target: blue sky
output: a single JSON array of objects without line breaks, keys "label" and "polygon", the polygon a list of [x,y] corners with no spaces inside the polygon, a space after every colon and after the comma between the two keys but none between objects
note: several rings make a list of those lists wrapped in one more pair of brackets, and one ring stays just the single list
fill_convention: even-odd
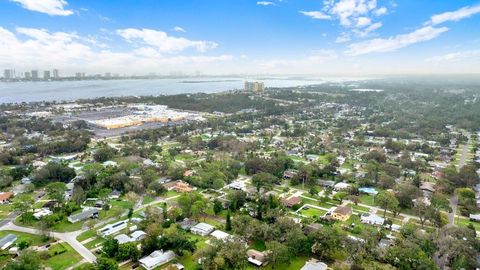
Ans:
[{"label": "blue sky", "polygon": [[286,74],[353,75],[438,73],[480,73],[480,2],[460,0],[286,0],[257,1],[245,0],[60,0],[0,0],[0,68],[14,68],[19,72],[31,69],[60,69],[64,75],[76,72],[98,73],[111,72],[131,74],[144,74],[148,73],[167,74],[173,71],[193,72],[200,71],[206,74]]}]

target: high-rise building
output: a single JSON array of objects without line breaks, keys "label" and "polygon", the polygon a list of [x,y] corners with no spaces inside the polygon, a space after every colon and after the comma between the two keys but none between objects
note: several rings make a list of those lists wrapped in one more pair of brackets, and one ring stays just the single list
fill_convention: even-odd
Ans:
[{"label": "high-rise building", "polygon": [[13,77],[13,70],[9,69],[5,69],[4,72],[4,79],[12,79]]},{"label": "high-rise building", "polygon": [[45,80],[49,80],[51,78],[50,71],[44,71],[43,79]]},{"label": "high-rise building", "polygon": [[38,70],[32,70],[31,73],[32,80],[38,80],[39,76],[38,75]]},{"label": "high-rise building", "polygon": [[263,82],[253,82],[245,81],[244,88],[245,91],[252,92],[263,92],[265,88]]},{"label": "high-rise building", "polygon": [[55,79],[59,79],[59,70],[58,69],[54,69],[53,72],[53,78]]},{"label": "high-rise building", "polygon": [[31,78],[31,73],[29,72],[25,72],[24,74],[24,78],[28,80],[32,79]]}]

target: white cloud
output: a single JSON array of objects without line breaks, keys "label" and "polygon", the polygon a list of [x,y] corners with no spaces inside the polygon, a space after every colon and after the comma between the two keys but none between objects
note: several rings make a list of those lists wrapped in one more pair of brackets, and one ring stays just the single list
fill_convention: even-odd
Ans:
[{"label": "white cloud", "polygon": [[271,5],[275,5],[275,3],[268,1],[259,1],[258,0],[257,5],[267,6]]},{"label": "white cloud", "polygon": [[357,28],[361,28],[367,26],[371,24],[371,19],[367,17],[360,17],[356,19],[356,26]]},{"label": "white cloud", "polygon": [[470,60],[475,59],[480,60],[480,50],[468,50],[470,51],[455,52],[442,55],[436,56],[426,59],[427,62],[455,62],[465,60]]},{"label": "white cloud", "polygon": [[142,29],[128,28],[124,29],[117,30],[118,34],[127,41],[138,46],[148,46],[153,47],[161,53],[173,53],[182,51],[189,48],[193,48],[200,52],[204,52],[210,49],[215,49],[218,45],[217,43],[209,41],[195,41],[183,38],[168,36],[166,32],[149,29]]},{"label": "white cloud", "polygon": [[376,9],[377,5],[376,0],[324,0],[324,8],[327,12],[333,16],[335,16],[340,20],[340,24],[345,27],[349,27],[354,26],[352,22],[357,21],[359,17],[368,17],[372,11]]},{"label": "white cloud", "polygon": [[377,23],[372,24],[366,28],[364,29],[354,29],[353,32],[358,36],[363,38],[368,36],[369,34],[382,27],[383,24],[381,22],[377,22]]},{"label": "white cloud", "polygon": [[310,17],[314,19],[325,20],[327,20],[331,18],[331,16],[324,13],[320,11],[300,11],[300,13],[306,16]]},{"label": "white cloud", "polygon": [[342,34],[336,38],[335,42],[338,43],[343,43],[347,42],[351,40],[350,34],[349,34],[345,32],[342,32],[344,33],[340,33]]},{"label": "white cloud", "polygon": [[24,8],[28,10],[44,13],[53,16],[68,16],[73,14],[73,11],[64,8],[69,4],[64,0],[10,0],[10,1],[18,3]]},{"label": "white cloud", "polygon": [[17,27],[14,32],[0,27],[0,66],[7,67],[13,67],[19,70],[38,69],[49,69],[58,68],[70,74],[79,71],[95,73],[110,71],[108,72],[133,73],[138,72],[144,74],[153,70],[165,71],[176,70],[191,70],[200,69],[208,71],[214,68],[221,70],[218,65],[235,59],[232,55],[164,55],[156,46],[142,46],[138,47],[126,42],[123,51],[113,51],[105,47],[98,45],[92,36],[83,37],[75,33],[61,32],[52,32],[43,29]]},{"label": "white cloud", "polygon": [[348,50],[344,53],[347,55],[354,56],[367,54],[371,53],[382,52],[388,52],[397,50],[411,45],[417,43],[430,40],[436,38],[442,33],[448,31],[449,29],[445,27],[437,28],[430,26],[426,26],[410,33],[406,34],[397,35],[386,39],[382,38],[378,38],[349,45]]},{"label": "white cloud", "polygon": [[449,21],[458,21],[472,16],[476,14],[480,13],[480,5],[476,5],[478,6],[471,6],[473,7],[467,6],[462,8],[455,11],[440,13],[442,14],[433,15],[427,23],[427,24],[436,25]]},{"label": "white cloud", "polygon": [[381,16],[385,15],[388,11],[389,10],[385,7],[381,7],[377,9],[372,12],[377,16]]},{"label": "white cloud", "polygon": [[181,32],[185,33],[187,31],[185,29],[179,26],[176,26],[172,29],[176,32]]}]

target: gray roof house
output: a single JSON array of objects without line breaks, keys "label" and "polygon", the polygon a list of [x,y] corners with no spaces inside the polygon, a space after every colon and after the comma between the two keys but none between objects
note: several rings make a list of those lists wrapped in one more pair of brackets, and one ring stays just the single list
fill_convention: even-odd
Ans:
[{"label": "gray roof house", "polygon": [[160,250],[156,250],[149,255],[139,260],[140,263],[142,267],[148,270],[150,270],[167,263],[171,261],[175,258],[175,253],[172,251],[168,251],[164,252]]},{"label": "gray roof house", "polygon": [[71,223],[77,223],[75,222],[86,220],[86,219],[98,216],[99,212],[100,211],[96,208],[91,208],[87,209],[84,209],[84,211],[80,213],[72,215],[68,217],[68,221]]},{"label": "gray roof house", "polygon": [[9,248],[9,247],[13,245],[13,243],[17,240],[17,236],[12,234],[9,234],[4,237],[0,239],[0,249],[5,250]]}]

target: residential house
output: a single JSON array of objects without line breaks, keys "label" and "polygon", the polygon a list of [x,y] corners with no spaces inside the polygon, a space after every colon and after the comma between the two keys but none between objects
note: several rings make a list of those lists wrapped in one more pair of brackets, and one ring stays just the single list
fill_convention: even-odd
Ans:
[{"label": "residential house", "polygon": [[283,178],[288,179],[290,179],[298,175],[298,172],[295,170],[286,170],[283,175]]},{"label": "residential house", "polygon": [[118,244],[123,244],[131,242],[134,242],[135,240],[125,234],[121,234],[114,237],[114,239],[118,241]]},{"label": "residential house", "polygon": [[178,223],[181,228],[185,230],[189,230],[193,227],[198,224],[196,221],[188,219],[189,218],[185,218],[184,220]]},{"label": "residential house", "polygon": [[187,193],[192,191],[193,189],[194,188],[190,187],[188,183],[182,181],[178,181],[171,189],[176,191],[180,193]]},{"label": "residential house", "polygon": [[307,235],[308,234],[315,232],[319,230],[323,227],[323,225],[319,223],[311,223],[313,224],[309,224],[304,227],[304,231]]},{"label": "residential house", "polygon": [[312,258],[313,259],[311,259],[305,263],[305,265],[299,270],[327,270],[328,268],[328,266],[324,263]]},{"label": "residential house", "polygon": [[1,192],[0,195],[0,204],[4,204],[9,203],[11,199],[14,195],[14,193],[12,192]]},{"label": "residential house", "polygon": [[360,218],[361,218],[361,222],[364,224],[376,225],[380,226],[384,224],[385,220],[385,219],[375,214],[370,214],[366,213],[368,214],[362,214]]},{"label": "residential house", "polygon": [[50,209],[46,208],[39,208],[41,209],[36,209],[33,215],[37,220],[41,219],[43,217],[48,216],[53,214],[53,213]]},{"label": "residential house", "polygon": [[132,238],[136,241],[140,241],[144,239],[145,238],[147,234],[144,231],[140,230],[136,230],[138,231],[134,231],[131,235],[131,239]]},{"label": "residential house", "polygon": [[318,182],[317,183],[324,188],[333,188],[335,184],[335,182],[331,180],[324,180],[320,179],[316,181]]},{"label": "residential house", "polygon": [[175,254],[174,252],[169,250],[169,251],[164,252],[160,250],[156,250],[149,255],[139,260],[140,265],[147,270],[151,270],[167,263],[171,261],[175,258]]},{"label": "residential house", "polygon": [[17,239],[17,236],[13,234],[7,234],[6,236],[0,239],[0,249],[5,250],[12,246]]},{"label": "residential house", "polygon": [[214,230],[210,235],[218,240],[221,240],[225,242],[232,238],[233,237],[229,234],[220,230]]},{"label": "residential house", "polygon": [[72,215],[67,218],[70,223],[74,223],[85,220],[89,218],[97,218],[99,214],[99,210],[95,208],[86,208],[80,213]]},{"label": "residential house", "polygon": [[348,206],[339,206],[332,211],[331,217],[334,219],[342,221],[347,221],[345,220],[349,219],[352,214],[352,208]]},{"label": "residential house", "polygon": [[334,190],[337,191],[344,191],[350,188],[351,186],[350,184],[342,182],[341,182],[334,184]]},{"label": "residential house", "polygon": [[259,267],[263,266],[267,264],[267,257],[268,257],[266,252],[262,252],[252,249],[250,249],[247,251],[248,261],[258,267]]},{"label": "residential house", "polygon": [[431,182],[422,182],[420,186],[420,189],[423,193],[424,197],[431,197],[431,196],[435,191],[436,190],[435,187],[436,184]]},{"label": "residential house", "polygon": [[297,204],[301,203],[301,198],[296,196],[293,196],[289,198],[283,198],[282,201],[283,205],[290,208]]},{"label": "residential house", "polygon": [[203,236],[207,236],[208,235],[214,231],[214,226],[211,225],[206,223],[198,223],[190,229],[191,232],[195,234]]},{"label": "residential house", "polygon": [[98,234],[103,237],[104,237],[115,234],[115,233],[119,232],[124,229],[127,228],[127,220],[123,220],[115,223],[104,226],[102,229],[98,230]]}]

